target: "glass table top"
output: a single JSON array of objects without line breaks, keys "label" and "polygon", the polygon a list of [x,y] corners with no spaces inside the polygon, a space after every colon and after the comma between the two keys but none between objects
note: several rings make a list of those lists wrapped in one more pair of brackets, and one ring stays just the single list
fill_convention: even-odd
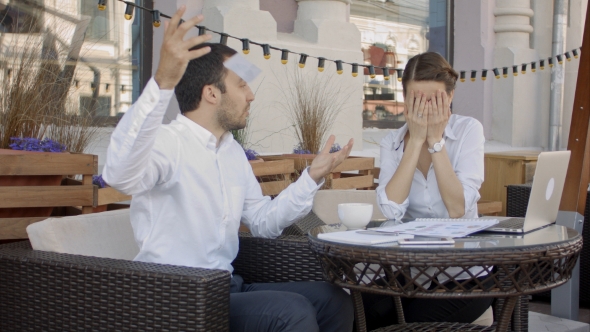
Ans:
[{"label": "glass table top", "polygon": [[[422,250],[434,249],[439,250],[450,250],[464,248],[468,248],[472,250],[482,249],[487,250],[495,248],[500,249],[533,247],[543,245],[549,245],[562,243],[576,238],[580,236],[578,232],[570,228],[558,225],[550,225],[543,228],[522,235],[479,232],[466,237],[454,239],[454,245],[429,245],[399,246],[397,242],[392,242],[384,244],[372,245],[362,245],[339,242],[332,242],[344,246],[383,248],[389,248],[393,249],[398,248],[405,250],[411,249]],[[346,227],[340,224],[322,226],[312,229],[309,234],[315,241],[331,242],[327,240],[318,238],[318,233],[323,233],[343,231],[347,231]],[[380,224],[372,221],[366,229],[370,229]]]}]

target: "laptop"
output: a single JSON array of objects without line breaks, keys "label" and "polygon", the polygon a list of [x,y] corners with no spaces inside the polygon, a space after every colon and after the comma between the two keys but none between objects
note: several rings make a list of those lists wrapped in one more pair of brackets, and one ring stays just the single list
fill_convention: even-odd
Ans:
[{"label": "laptop", "polygon": [[555,151],[553,152],[541,152],[538,158],[525,218],[503,217],[485,217],[490,218],[498,219],[499,223],[491,227],[482,232],[517,233],[524,234],[544,227],[549,225],[555,223],[559,208],[571,152],[569,151]]}]

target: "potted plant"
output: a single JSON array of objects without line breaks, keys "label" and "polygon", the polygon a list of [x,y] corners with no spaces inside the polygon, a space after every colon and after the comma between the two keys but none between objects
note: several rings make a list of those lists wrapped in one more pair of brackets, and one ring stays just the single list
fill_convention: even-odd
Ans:
[{"label": "potted plant", "polygon": [[[352,94],[337,83],[332,74],[324,73],[307,74],[296,68],[292,71],[287,71],[289,86],[282,89],[285,98],[282,105],[291,124],[298,142],[292,153],[278,156],[262,156],[266,160],[293,159],[297,176],[310,165],[317,152],[321,150],[327,139],[338,114]],[[373,185],[372,169],[374,168],[374,158],[349,157],[330,174],[326,178],[326,182],[323,189],[340,189],[367,188]],[[338,151],[341,147],[335,143],[330,152]],[[359,174],[341,174],[352,171]]]}]

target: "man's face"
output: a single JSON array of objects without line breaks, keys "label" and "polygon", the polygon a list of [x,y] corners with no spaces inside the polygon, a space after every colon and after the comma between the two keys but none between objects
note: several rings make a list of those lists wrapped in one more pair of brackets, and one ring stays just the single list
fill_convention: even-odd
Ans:
[{"label": "man's face", "polygon": [[228,70],[224,81],[226,88],[226,93],[221,95],[221,101],[217,111],[217,119],[220,126],[227,131],[232,130],[243,129],[246,125],[247,117],[249,114],[250,104],[254,99],[254,95],[246,82],[231,70]]}]

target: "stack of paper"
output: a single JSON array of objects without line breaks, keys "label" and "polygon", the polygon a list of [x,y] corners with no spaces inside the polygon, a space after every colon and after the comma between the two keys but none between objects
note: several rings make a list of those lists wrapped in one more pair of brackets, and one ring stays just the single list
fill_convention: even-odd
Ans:
[{"label": "stack of paper", "polygon": [[442,219],[434,218],[432,219],[422,218],[413,221],[388,227],[373,228],[372,231],[390,233],[398,233],[411,234],[420,236],[439,237],[449,237],[456,238],[463,237],[468,235],[485,229],[498,223],[498,219]]},{"label": "stack of paper", "polygon": [[398,241],[400,239],[413,238],[413,235],[409,234],[385,234],[381,235],[369,234],[364,234],[357,231],[343,231],[341,232],[322,233],[318,234],[318,238],[329,241],[347,243],[365,245],[371,245],[380,244]]}]

